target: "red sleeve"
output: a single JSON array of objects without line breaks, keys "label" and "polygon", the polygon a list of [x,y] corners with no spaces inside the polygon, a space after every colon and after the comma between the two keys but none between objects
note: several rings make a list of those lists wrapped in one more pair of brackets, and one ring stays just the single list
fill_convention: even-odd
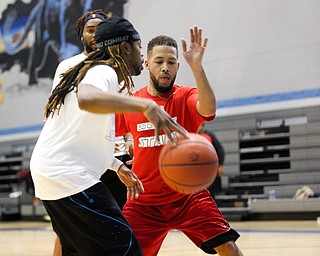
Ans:
[{"label": "red sleeve", "polygon": [[207,117],[201,116],[197,110],[196,105],[198,101],[198,95],[197,90],[196,88],[192,88],[189,92],[189,94],[187,100],[187,105],[192,117],[195,118],[201,123],[209,121],[212,121],[215,117],[215,115]]},{"label": "red sleeve", "polygon": [[124,114],[115,114],[115,126],[116,130],[115,132],[116,136],[123,136],[128,132],[125,121]]}]

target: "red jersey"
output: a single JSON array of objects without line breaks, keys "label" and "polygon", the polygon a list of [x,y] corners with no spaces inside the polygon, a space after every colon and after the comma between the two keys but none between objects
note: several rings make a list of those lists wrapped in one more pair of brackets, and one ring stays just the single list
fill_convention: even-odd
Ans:
[{"label": "red jersey", "polygon": [[[117,125],[117,134],[122,135],[129,132],[133,135],[134,141],[134,161],[132,169],[142,182],[146,192],[140,194],[138,199],[132,201],[140,204],[153,205],[166,204],[177,200],[184,196],[183,194],[176,192],[166,185],[160,174],[158,164],[158,159],[162,146],[167,143],[167,138],[163,131],[161,131],[160,139],[160,143],[156,144],[153,126],[143,114],[137,113],[126,113],[118,116]],[[173,91],[162,98],[150,95],[145,87],[137,91],[134,96],[142,98],[146,98],[154,100],[158,105],[163,106],[165,110],[172,118],[189,132],[196,133],[199,127],[203,122],[213,120],[215,116],[209,117],[204,117],[199,114],[196,108],[196,104],[198,100],[197,88],[175,85],[174,84]]]}]

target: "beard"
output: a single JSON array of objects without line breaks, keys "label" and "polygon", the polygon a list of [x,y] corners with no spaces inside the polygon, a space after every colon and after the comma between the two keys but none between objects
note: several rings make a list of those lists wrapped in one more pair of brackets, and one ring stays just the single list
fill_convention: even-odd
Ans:
[{"label": "beard", "polygon": [[84,46],[85,50],[88,54],[94,51],[96,50],[94,48],[93,50],[91,44],[85,43]]},{"label": "beard", "polygon": [[177,76],[173,77],[173,78],[169,86],[161,86],[159,82],[155,76],[149,71],[151,80],[153,84],[155,90],[159,93],[164,94],[168,93],[172,90],[176,77]]},{"label": "beard", "polygon": [[143,70],[143,61],[141,61],[139,62],[133,59],[131,59],[130,63],[132,76],[136,76],[140,75],[142,70]]}]

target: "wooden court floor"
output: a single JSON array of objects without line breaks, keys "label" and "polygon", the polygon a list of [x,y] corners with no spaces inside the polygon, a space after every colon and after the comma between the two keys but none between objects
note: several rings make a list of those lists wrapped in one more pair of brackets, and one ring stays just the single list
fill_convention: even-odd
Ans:
[{"label": "wooden court floor", "polygon": [[[252,221],[230,222],[231,226],[235,228],[241,235],[237,243],[242,250],[245,256],[273,256],[277,255],[284,256],[320,256],[320,225],[316,221]],[[50,222],[11,221],[9,222],[0,221],[0,256],[48,256],[52,255],[53,245],[55,236],[51,228]],[[167,237],[158,256],[188,256],[207,255],[197,248],[179,231],[171,231]]]}]

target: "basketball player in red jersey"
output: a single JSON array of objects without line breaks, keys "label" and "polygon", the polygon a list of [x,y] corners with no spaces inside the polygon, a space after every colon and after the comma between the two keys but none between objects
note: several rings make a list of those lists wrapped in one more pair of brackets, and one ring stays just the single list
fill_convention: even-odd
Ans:
[{"label": "basketball player in red jersey", "polygon": [[[158,165],[158,159],[161,148],[168,141],[164,134],[160,134],[160,141],[155,139],[153,125],[141,114],[125,114],[119,116],[122,124],[118,128],[121,135],[130,132],[134,138],[134,151],[135,159],[132,168],[144,185],[145,193],[140,195],[137,200],[128,200],[124,207],[123,212],[134,232],[142,247],[144,255],[151,256],[157,255],[163,241],[170,230],[175,229],[180,230],[205,252],[211,254],[219,253],[220,256],[242,256],[242,253],[235,243],[239,236],[238,232],[231,228],[215,204],[208,190],[189,195],[184,195],[174,191],[165,184],[160,175]],[[169,36],[157,36],[148,43],[145,65],[149,73],[149,84],[135,93],[136,97],[152,99],[166,110],[173,118],[178,123],[189,132],[196,133],[201,124],[214,119],[216,110],[216,101],[214,92],[206,76],[202,63],[203,55],[209,39],[202,40],[202,29],[196,26],[190,29],[191,42],[188,50],[186,41],[182,39],[182,53],[194,76],[196,87],[178,85],[174,83],[179,67],[177,42]]]}]

